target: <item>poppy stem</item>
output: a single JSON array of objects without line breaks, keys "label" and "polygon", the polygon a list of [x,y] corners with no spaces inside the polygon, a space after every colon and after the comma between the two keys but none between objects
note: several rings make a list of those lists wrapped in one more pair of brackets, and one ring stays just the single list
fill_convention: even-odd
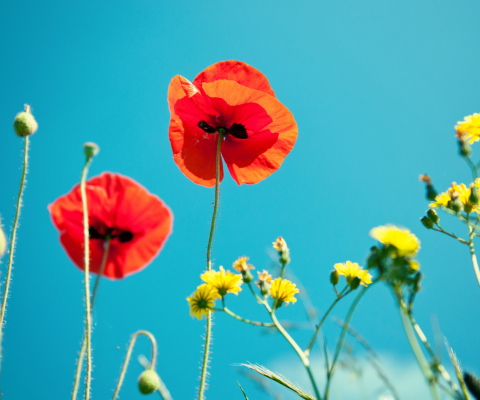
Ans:
[{"label": "poppy stem", "polygon": [[219,199],[220,191],[220,176],[221,154],[221,147],[223,139],[223,135],[220,131],[218,135],[216,154],[216,163],[215,186],[215,193],[214,208],[211,223],[210,231],[207,248],[207,269],[209,272],[212,268],[211,257],[211,253],[214,234],[216,224],[216,220],[218,212]]},{"label": "poppy stem", "polygon": [[[106,264],[110,247],[110,237],[107,236],[105,239],[105,245],[100,268],[96,277],[92,294],[91,299],[91,310],[93,310],[94,305],[101,277],[102,277]],[[71,400],[76,400],[81,374],[83,367],[83,361],[85,357],[86,345],[86,339],[85,333],[82,342],[82,346],[80,352],[77,362],[77,366],[75,374],[74,386],[72,392]]]},{"label": "poppy stem", "polygon": [[[216,163],[215,186],[215,193],[214,208],[212,218],[209,238],[207,248],[207,270],[209,271],[212,269],[211,254],[213,240],[217,215],[218,213],[219,198],[220,192],[220,177],[221,155],[221,147],[223,139],[223,132],[220,131],[218,135],[216,154]],[[198,400],[203,400],[204,396],[209,358],[212,332],[212,314],[210,311],[207,317],[204,350],[199,389],[198,396]]]},{"label": "poppy stem", "polygon": [[121,388],[127,369],[136,340],[139,335],[143,335],[147,336],[150,340],[152,345],[152,357],[150,365],[148,369],[154,370],[156,362],[157,356],[157,343],[155,337],[149,331],[145,331],[141,330],[134,333],[130,341],[127,351],[124,363],[122,367],[120,375],[115,391],[113,395],[112,400],[116,399]]},{"label": "poppy stem", "polygon": [[92,365],[91,342],[91,308],[90,287],[89,274],[90,260],[89,237],[89,227],[88,208],[86,190],[86,180],[89,166],[92,160],[92,156],[87,156],[85,164],[82,172],[80,186],[82,204],[83,214],[84,242],[84,275],[85,297],[86,318],[85,335],[87,367],[84,399],[89,400],[90,396]]},{"label": "poppy stem", "polygon": [[13,224],[11,240],[10,239],[9,257],[5,284],[0,313],[0,362],[1,360],[1,356],[3,337],[3,328],[6,310],[6,306],[9,290],[11,279],[16,240],[16,236],[22,203],[23,192],[25,187],[25,182],[28,166],[29,136],[24,136],[24,148],[23,167],[16,207],[16,211]]}]

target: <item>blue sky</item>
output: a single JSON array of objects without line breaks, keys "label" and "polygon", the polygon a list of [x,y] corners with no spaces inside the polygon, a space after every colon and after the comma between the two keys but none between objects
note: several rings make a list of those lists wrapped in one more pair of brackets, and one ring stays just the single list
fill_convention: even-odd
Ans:
[{"label": "blue sky", "polygon": [[[285,237],[292,251],[292,270],[306,288],[317,309],[325,310],[334,298],[327,278],[334,263],[350,260],[363,264],[373,240],[367,234],[372,227],[390,222],[412,229],[423,243],[419,258],[426,278],[417,302],[416,317],[433,341],[432,320],[437,322],[465,367],[479,373],[478,321],[471,315],[480,299],[466,247],[424,228],[418,221],[428,206],[418,174],[429,173],[440,191],[453,181],[469,183],[469,171],[457,154],[453,126],[466,115],[479,111],[479,4],[475,1],[273,1],[84,1],[80,3],[49,0],[42,2],[18,1],[0,5],[0,126],[2,138],[0,213],[7,233],[11,228],[20,173],[22,143],[11,128],[13,118],[28,102],[41,127],[32,138],[30,164],[5,331],[1,383],[5,398],[26,399],[34,397],[68,398],[83,327],[82,275],[64,253],[45,207],[77,183],[83,162],[82,144],[94,140],[102,150],[90,169],[90,177],[111,170],[131,177],[165,200],[175,215],[173,234],[156,260],[145,270],[122,281],[102,281],[95,313],[93,398],[108,398],[114,388],[129,337],[138,329],[148,329],[158,338],[160,355],[158,370],[175,399],[194,398],[197,388],[204,323],[191,319],[185,299],[198,284],[203,267],[214,191],[191,183],[174,164],[167,135],[169,118],[166,96],[169,80],[177,73],[191,80],[203,69],[220,60],[241,59],[262,71],[268,78],[280,101],[292,111],[300,129],[297,143],[279,171],[257,185],[237,186],[228,176],[223,182],[219,221],[213,251],[215,266],[229,267],[236,258],[246,254],[257,269],[272,268],[271,243],[279,234]],[[271,366],[292,355],[283,339],[217,314],[208,398],[242,398],[235,381],[240,381],[251,399],[270,398],[238,373],[236,364],[249,361]],[[411,358],[392,297],[386,288],[378,286],[366,296],[352,324],[379,353],[410,362]],[[232,301],[232,308],[246,317],[266,319],[247,292]],[[139,399],[135,381],[142,368],[133,361],[120,398]],[[281,319],[303,320],[303,308],[298,304],[279,311]],[[330,345],[335,343],[339,328],[331,321],[324,331]],[[294,335],[303,346],[308,342],[309,332],[295,330]],[[284,374],[296,376],[300,365],[292,361]],[[443,225],[454,228],[459,235],[466,233],[445,216]],[[140,342],[135,354],[148,354],[148,344]],[[334,313],[343,319],[348,301]]]}]

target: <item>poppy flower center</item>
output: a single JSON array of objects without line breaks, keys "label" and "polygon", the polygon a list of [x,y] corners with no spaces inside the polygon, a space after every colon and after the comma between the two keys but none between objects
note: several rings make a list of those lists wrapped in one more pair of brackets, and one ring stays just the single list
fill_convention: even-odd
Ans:
[{"label": "poppy flower center", "polygon": [[120,243],[128,242],[132,240],[134,236],[132,232],[120,229],[115,227],[113,228],[108,228],[104,229],[104,233],[102,233],[93,226],[89,226],[89,235],[90,239],[97,239],[106,240],[108,236],[109,240],[118,239]]},{"label": "poppy flower center", "polygon": [[208,133],[212,133],[219,132],[223,133],[225,135],[229,134],[236,138],[241,139],[247,139],[248,135],[244,125],[236,123],[232,124],[229,128],[223,126],[219,127],[214,127],[208,124],[206,121],[202,120],[196,125],[201,129]]}]

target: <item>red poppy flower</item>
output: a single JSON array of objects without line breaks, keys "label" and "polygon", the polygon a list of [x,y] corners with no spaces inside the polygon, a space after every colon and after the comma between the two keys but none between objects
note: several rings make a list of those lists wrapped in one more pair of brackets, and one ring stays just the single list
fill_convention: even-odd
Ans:
[{"label": "red poppy flower", "polygon": [[[172,230],[173,217],[171,211],[157,196],[153,195],[132,179],[114,173],[104,173],[87,181],[86,189],[89,212],[90,254],[91,258],[90,271],[95,273],[99,272],[103,255],[106,235],[110,236],[110,247],[103,275],[112,279],[122,278],[142,269],[158,254]],[[54,224],[60,232],[60,241],[68,255],[78,268],[83,269],[84,246],[83,217],[80,186],[76,185],[71,191],[48,206]]]},{"label": "red poppy flower", "polygon": [[[222,61],[209,67],[198,75],[192,83],[178,75],[173,78],[169,86],[168,99],[171,115],[169,135],[175,162],[186,176],[194,182],[204,186],[211,187],[215,185],[217,135],[224,134],[221,152],[224,161],[237,184],[254,184],[264,179],[277,170],[293,147],[297,137],[297,125],[290,111],[277,100],[266,77],[259,71],[247,64],[237,61]],[[222,167],[220,179],[224,178]]]}]

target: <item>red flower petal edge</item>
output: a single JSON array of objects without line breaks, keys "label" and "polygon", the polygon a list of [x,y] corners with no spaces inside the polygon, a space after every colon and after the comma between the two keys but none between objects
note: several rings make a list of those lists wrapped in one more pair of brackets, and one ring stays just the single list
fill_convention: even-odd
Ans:
[{"label": "red flower petal edge", "polygon": [[[89,213],[90,251],[91,260],[90,272],[99,273],[107,233],[111,237],[109,253],[103,275],[112,279],[121,279],[146,267],[160,251],[172,231],[173,217],[172,213],[162,200],[128,177],[106,172],[87,181],[86,190]],[[48,206],[55,227],[59,230],[61,243],[68,255],[77,267],[83,270],[83,251],[84,247],[83,220],[80,186],[76,185],[71,191]]]},{"label": "red flower petal edge", "polygon": [[[193,83],[178,75],[173,78],[169,86],[168,99],[171,115],[169,134],[174,160],[184,174],[194,182],[200,185],[211,187],[215,184],[215,167],[216,145],[220,134],[224,135],[221,151],[222,157],[230,173],[237,184],[254,184],[264,179],[277,170],[294,145],[298,134],[298,128],[291,112],[277,100],[266,77],[259,71],[247,64],[239,61],[222,61],[207,68],[196,77]],[[223,180],[223,165],[219,177]]]}]

